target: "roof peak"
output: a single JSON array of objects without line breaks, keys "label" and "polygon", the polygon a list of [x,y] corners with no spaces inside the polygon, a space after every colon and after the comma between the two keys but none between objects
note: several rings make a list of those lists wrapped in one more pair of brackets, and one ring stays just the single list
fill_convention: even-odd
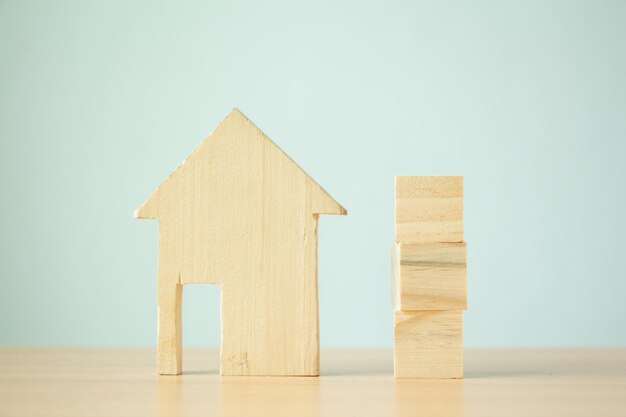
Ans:
[{"label": "roof peak", "polygon": [[165,183],[166,183],[182,169],[189,160],[193,159],[196,155],[218,131],[228,128],[231,122],[239,118],[259,133],[261,137],[269,142],[272,146],[292,163],[294,167],[301,171],[309,181],[319,188],[319,191],[324,195],[323,199],[328,201],[323,206],[325,211],[320,211],[319,214],[325,213],[332,214],[347,214],[346,209],[333,199],[327,191],[322,187],[284,151],[273,141],[240,110],[234,107],[229,113],[211,132],[201,143],[197,145],[194,149],[161,183],[153,192],[145,202],[135,211],[134,216],[137,218],[157,218],[156,212],[150,208],[155,205],[154,201],[157,195]]}]

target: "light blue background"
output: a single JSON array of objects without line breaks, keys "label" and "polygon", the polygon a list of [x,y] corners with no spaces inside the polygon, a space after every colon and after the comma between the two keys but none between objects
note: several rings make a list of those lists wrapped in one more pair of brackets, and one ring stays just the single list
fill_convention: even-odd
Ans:
[{"label": "light blue background", "polygon": [[[470,346],[626,345],[626,216],[626,1],[419,2],[243,2],[0,1],[0,344],[30,345],[154,345],[156,336],[156,272],[157,222],[133,220],[133,211],[234,106],[242,110],[350,211],[347,217],[324,216],[320,224],[319,277],[322,346],[389,346],[392,342],[389,247],[393,239],[393,175],[465,175],[465,229],[469,250],[469,309],[465,315],[465,342]],[[218,344],[219,288],[206,285],[184,287],[184,342],[188,345]]]}]

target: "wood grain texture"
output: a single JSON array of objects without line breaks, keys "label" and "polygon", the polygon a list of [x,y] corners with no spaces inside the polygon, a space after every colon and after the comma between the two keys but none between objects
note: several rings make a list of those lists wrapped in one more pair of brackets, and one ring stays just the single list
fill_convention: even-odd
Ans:
[{"label": "wood grain texture", "polygon": [[407,243],[412,242],[463,242],[463,176],[397,176],[395,180],[395,241]]},{"label": "wood grain texture", "polygon": [[536,416],[571,417],[621,417],[626,407],[626,348],[566,349],[465,349],[465,378],[448,380],[394,379],[391,349],[321,349],[321,376],[317,378],[283,377],[279,378],[219,377],[219,353],[217,349],[185,349],[185,375],[170,377],[154,375],[154,349],[86,348],[18,348],[0,347],[0,416],[21,417],[83,417],[87,416],[136,417],[220,416],[321,417],[353,416],[366,417],[394,416],[409,417],[507,417]]},{"label": "wood grain texture", "polygon": [[395,243],[392,251],[395,255],[392,257],[393,267],[394,309],[399,310],[462,310],[467,308],[466,285],[466,243]]},{"label": "wood grain texture", "polygon": [[158,371],[162,374],[180,374],[182,369],[180,310],[182,285],[192,283],[217,283],[221,289],[221,375],[319,375],[319,357],[317,271],[317,231],[319,214],[347,214],[343,208],[260,130],[236,108],[152,194],[136,211],[135,217],[159,219],[158,270]]},{"label": "wood grain texture", "polygon": [[394,318],[394,373],[396,378],[463,378],[462,311],[448,310],[446,311],[395,311]]}]

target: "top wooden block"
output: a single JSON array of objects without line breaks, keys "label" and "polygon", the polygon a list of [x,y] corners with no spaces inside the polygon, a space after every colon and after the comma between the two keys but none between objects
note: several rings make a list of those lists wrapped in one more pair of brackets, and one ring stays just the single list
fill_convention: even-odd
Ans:
[{"label": "top wooden block", "polygon": [[463,242],[463,176],[397,176],[395,186],[396,197],[395,202],[395,241],[404,243],[417,242],[421,243],[442,242]]}]

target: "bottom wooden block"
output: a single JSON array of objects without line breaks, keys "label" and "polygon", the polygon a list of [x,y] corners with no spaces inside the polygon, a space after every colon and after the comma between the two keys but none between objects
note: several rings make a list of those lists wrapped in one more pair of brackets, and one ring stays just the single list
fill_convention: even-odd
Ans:
[{"label": "bottom wooden block", "polygon": [[395,311],[394,322],[394,374],[396,378],[463,378],[462,310],[448,310],[446,311]]}]

